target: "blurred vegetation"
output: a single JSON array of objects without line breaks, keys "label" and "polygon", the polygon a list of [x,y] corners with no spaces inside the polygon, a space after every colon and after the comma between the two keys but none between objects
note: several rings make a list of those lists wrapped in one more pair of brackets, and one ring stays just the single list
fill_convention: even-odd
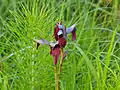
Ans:
[{"label": "blurred vegetation", "polygon": [[68,37],[68,43],[65,49],[70,51],[69,52],[63,64],[63,69],[60,82],[61,86],[60,85],[61,90],[120,90],[120,28],[120,0],[0,0],[0,90],[54,90],[55,82],[54,82],[53,59],[49,52],[49,47],[45,46],[40,46],[39,50],[36,50],[36,43],[33,42],[33,39],[38,39],[42,37],[48,40],[53,40],[52,36],[54,28],[56,22],[62,20],[64,25],[68,27],[77,22],[77,40],[74,42],[70,42]]}]

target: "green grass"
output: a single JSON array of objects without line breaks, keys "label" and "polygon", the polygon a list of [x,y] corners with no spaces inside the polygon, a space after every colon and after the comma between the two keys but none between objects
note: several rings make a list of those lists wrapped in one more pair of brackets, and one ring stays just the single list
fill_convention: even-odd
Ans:
[{"label": "green grass", "polygon": [[119,14],[118,14],[120,2],[119,0],[114,0],[110,3],[103,0],[70,0],[39,0],[14,0],[13,2],[10,0],[1,0],[2,4],[0,6],[0,66],[0,90],[54,90],[55,86],[54,73],[53,57],[49,53],[50,50],[48,46],[41,45],[37,51],[36,48],[36,44],[33,40],[35,39],[44,38],[49,41],[53,40],[52,35],[53,35],[55,23],[62,20],[64,25],[68,27],[77,22],[77,41],[71,41],[71,36],[72,35],[68,35],[70,38],[66,39],[68,43],[64,50],[70,50],[66,57],[63,63],[62,71],[60,79],[60,85],[61,90],[119,90],[120,88],[120,28],[120,19]]}]

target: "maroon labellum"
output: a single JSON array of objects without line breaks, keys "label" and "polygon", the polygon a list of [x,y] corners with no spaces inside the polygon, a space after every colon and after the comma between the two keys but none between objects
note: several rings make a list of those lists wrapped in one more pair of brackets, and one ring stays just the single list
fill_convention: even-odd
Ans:
[{"label": "maroon labellum", "polygon": [[54,64],[56,65],[59,59],[60,53],[60,46],[58,45],[57,44],[54,48],[50,47],[51,51],[50,49],[50,53],[54,58]]}]

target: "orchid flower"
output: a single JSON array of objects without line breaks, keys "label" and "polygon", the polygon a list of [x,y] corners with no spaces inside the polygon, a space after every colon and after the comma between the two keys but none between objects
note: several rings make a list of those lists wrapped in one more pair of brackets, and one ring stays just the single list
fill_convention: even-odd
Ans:
[{"label": "orchid flower", "polygon": [[[67,34],[72,33],[72,40],[75,40],[76,38],[76,24],[73,24],[71,27],[67,28],[64,26],[63,25],[61,20],[60,23],[57,23],[54,29],[54,34],[53,35],[56,41],[57,42],[51,42],[53,41],[49,42],[46,40],[45,39],[35,40],[33,41],[37,42],[37,50],[40,44],[45,44],[50,46],[50,53],[54,58],[54,64],[56,65],[59,58],[61,52],[60,49],[64,48],[66,46],[67,40],[66,42],[67,36]],[[63,57],[62,55],[63,58],[63,60],[66,55],[66,53],[64,53]]]},{"label": "orchid flower", "polygon": [[[54,64],[56,65],[58,61],[60,54],[61,51],[59,50],[64,47],[65,47],[66,43],[66,40],[63,36],[63,31],[61,30],[59,30],[57,34],[58,36],[58,41],[54,42],[50,41],[52,42],[48,42],[48,41],[44,39],[36,40],[33,41],[37,42],[37,50],[40,44],[44,44],[49,45],[51,50],[50,49],[50,53],[54,58]],[[62,57],[64,59],[65,55],[66,57],[66,52]]]},{"label": "orchid flower", "polygon": [[76,40],[76,24],[73,24],[71,27],[67,28],[62,25],[62,20],[59,25],[57,22],[55,29],[54,27],[54,34],[53,35],[57,42],[58,38],[58,37],[57,33],[60,31],[58,30],[62,30],[63,32],[63,36],[66,40],[67,36],[67,34],[72,33],[72,40]]},{"label": "orchid flower", "polygon": [[[37,44],[37,50],[40,44],[45,44],[49,46],[50,46],[50,53],[54,58],[54,64],[56,65],[60,56],[60,51],[61,45],[60,47],[61,42],[59,42],[63,40],[61,39],[60,41],[54,42],[50,41],[52,42],[48,42],[48,41],[44,39],[39,39],[41,40],[34,40]],[[65,52],[62,58],[64,59],[66,55],[66,52]]]}]

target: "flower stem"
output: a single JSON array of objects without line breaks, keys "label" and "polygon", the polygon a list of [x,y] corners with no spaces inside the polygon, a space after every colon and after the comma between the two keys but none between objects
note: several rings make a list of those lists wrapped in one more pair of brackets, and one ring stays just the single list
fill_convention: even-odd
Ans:
[{"label": "flower stem", "polygon": [[57,66],[56,64],[54,68],[55,74],[55,90],[60,90],[60,83],[59,82],[60,78],[60,74],[62,67],[63,55],[63,48],[61,48],[61,58],[60,63],[59,70],[57,70]]},{"label": "flower stem", "polygon": [[54,66],[55,76],[55,90],[59,90],[59,83],[57,70],[57,65]]},{"label": "flower stem", "polygon": [[[63,48],[61,48],[61,57],[60,64],[58,72],[58,80],[60,80],[60,75],[62,67],[63,55]],[[60,81],[58,84],[60,88]]]},{"label": "flower stem", "polygon": [[61,57],[59,69],[59,75],[60,73],[62,68],[63,56],[63,48],[61,48]]}]

